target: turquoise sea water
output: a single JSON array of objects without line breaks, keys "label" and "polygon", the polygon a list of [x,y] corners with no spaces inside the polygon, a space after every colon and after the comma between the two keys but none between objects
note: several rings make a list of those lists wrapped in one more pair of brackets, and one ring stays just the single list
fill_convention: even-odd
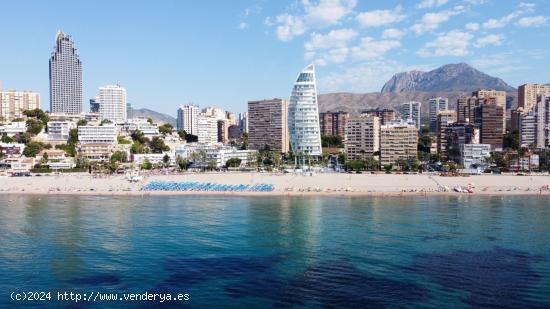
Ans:
[{"label": "turquoise sea water", "polygon": [[[550,199],[534,197],[371,197],[367,198],[195,197],[2,196],[0,202],[0,307],[67,307],[75,305],[74,301],[58,300],[58,293],[71,292],[96,296],[100,293],[155,293],[188,294],[189,301],[81,301],[75,304],[95,307],[253,307],[446,307],[550,308]],[[51,301],[11,301],[12,293],[51,291]]]}]

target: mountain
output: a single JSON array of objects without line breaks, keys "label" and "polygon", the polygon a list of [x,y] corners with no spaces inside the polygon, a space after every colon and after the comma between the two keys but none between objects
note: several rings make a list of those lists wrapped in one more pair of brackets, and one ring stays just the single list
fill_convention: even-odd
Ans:
[{"label": "mountain", "polygon": [[132,112],[133,113],[132,117],[137,118],[137,117],[152,118],[154,122],[159,124],[168,123],[172,124],[175,128],[176,124],[176,118],[173,117],[169,115],[144,108],[140,108],[142,109],[133,109]]},{"label": "mountain", "polygon": [[459,63],[457,64],[448,64],[428,72],[418,71],[403,72],[395,75],[387,82],[383,86],[381,92],[386,93],[415,92],[415,91],[424,92],[453,92],[457,91],[470,92],[480,89],[493,89],[510,92],[517,90],[499,78],[493,77],[481,72],[465,63]]}]

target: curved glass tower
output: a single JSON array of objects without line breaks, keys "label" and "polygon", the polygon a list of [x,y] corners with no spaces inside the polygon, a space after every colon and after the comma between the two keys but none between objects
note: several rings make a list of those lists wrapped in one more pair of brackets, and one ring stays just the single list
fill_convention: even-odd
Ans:
[{"label": "curved glass tower", "polygon": [[315,69],[313,63],[302,70],[298,76],[292,90],[289,102],[288,123],[291,147],[294,154],[301,156],[308,156],[317,157],[322,155],[318,109],[316,89]]}]

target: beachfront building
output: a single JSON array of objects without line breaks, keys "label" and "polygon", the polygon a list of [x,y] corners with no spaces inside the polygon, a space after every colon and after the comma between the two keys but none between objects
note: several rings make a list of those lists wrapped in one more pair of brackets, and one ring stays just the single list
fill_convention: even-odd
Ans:
[{"label": "beachfront building", "polygon": [[2,157],[20,157],[25,149],[25,145],[20,143],[4,143],[0,142],[0,152],[2,155]]},{"label": "beachfront building", "polygon": [[468,123],[456,123],[454,124],[449,124],[445,130],[444,139],[445,147],[442,154],[446,159],[452,160],[456,162],[460,162],[460,156],[461,146],[465,144],[479,144],[479,129],[475,125]]},{"label": "beachfront building", "polygon": [[91,126],[87,125],[78,127],[78,139],[80,144],[92,144],[96,143],[109,144],[117,144],[117,127],[112,124],[106,124],[99,126]]},{"label": "beachfront building", "polygon": [[0,91],[0,122],[10,121],[17,118],[23,118],[24,116],[23,112],[26,110],[40,109],[40,94],[30,91],[23,91],[9,90],[7,91]]},{"label": "beachfront building", "polygon": [[257,154],[257,150],[240,150],[234,147],[221,145],[222,144],[208,144],[194,143],[178,146],[175,150],[175,156],[191,161],[193,163],[193,167],[200,168],[207,167],[209,162],[214,162],[215,166],[219,168],[225,166],[227,161],[233,158],[237,158],[241,160],[241,166],[246,166],[251,160],[255,162]]},{"label": "beachfront building", "polygon": [[174,166],[176,162],[176,157],[174,152],[164,152],[162,153],[158,153],[136,154],[132,154],[131,159],[134,163],[140,166],[144,163],[148,162],[154,165],[161,165],[165,164],[164,160],[167,155],[169,159],[168,164],[170,166]]},{"label": "beachfront building", "polygon": [[486,144],[490,144],[492,148],[492,151],[501,151],[503,146],[503,135],[504,133],[502,123],[503,116],[504,110],[502,106],[497,104],[494,99],[485,99],[481,105],[480,103],[481,117],[481,143]]},{"label": "beachfront building", "polygon": [[399,160],[416,160],[417,156],[418,136],[418,131],[417,127],[411,124],[404,123],[400,124],[397,123],[393,124],[388,124],[380,126],[380,160],[381,166],[387,166],[396,164]]},{"label": "beachfront building", "polygon": [[50,121],[47,123],[48,141],[55,142],[66,142],[69,138],[70,130],[76,128],[76,123],[71,121]]},{"label": "beachfront building", "polygon": [[59,30],[56,37],[56,45],[49,61],[50,95],[50,112],[55,113],[80,114],[82,111],[82,65],[71,37]]},{"label": "beachfront building", "polygon": [[158,125],[155,123],[149,123],[146,118],[132,118],[127,120],[127,122],[121,126],[121,131],[127,135],[130,135],[133,131],[138,131],[142,132],[145,137],[151,138],[160,135]]},{"label": "beachfront building", "polygon": [[380,150],[380,118],[374,116],[363,115],[359,116],[348,118],[345,130],[345,136],[344,143],[347,160],[365,160],[368,158],[376,157],[376,155]]},{"label": "beachfront building", "polygon": [[258,150],[268,149],[286,154],[289,150],[288,112],[289,104],[287,100],[275,98],[269,99],[253,101],[248,101],[248,114],[247,120],[248,132],[248,145],[249,149]]},{"label": "beachfront building", "polygon": [[465,169],[477,169],[481,171],[485,170],[489,168],[489,160],[491,149],[491,145],[487,144],[461,144],[460,147],[460,159],[459,164]]},{"label": "beachfront building", "polygon": [[537,144],[537,119],[535,111],[531,111],[526,113],[521,113],[519,121],[519,129],[520,147],[530,147]]},{"label": "beachfront building", "polygon": [[126,89],[118,85],[108,85],[99,88],[99,94],[96,102],[99,103],[99,115],[101,120],[108,120],[116,124],[121,124],[126,122],[127,118],[127,94]]},{"label": "beachfront building", "polygon": [[188,134],[193,135],[198,135],[198,119],[200,111],[199,107],[196,105],[183,105],[178,108],[177,115],[177,131],[184,131]]},{"label": "beachfront building", "polygon": [[518,87],[518,108],[522,108],[526,112],[533,110],[536,106],[538,102],[540,96],[550,97],[550,84],[525,84]]},{"label": "beachfront building", "polygon": [[440,111],[437,117],[436,141],[437,153],[441,155],[445,154],[446,145],[447,141],[445,137],[445,131],[448,126],[456,122],[456,111],[452,110],[443,110],[445,111]]},{"label": "beachfront building", "polygon": [[22,134],[26,132],[27,131],[26,122],[22,121],[17,121],[19,122],[11,122],[7,124],[3,125],[0,125],[0,134],[2,135],[6,135],[11,137],[17,134]]},{"label": "beachfront building", "polygon": [[469,97],[465,96],[461,97],[457,100],[457,122],[462,123],[470,123],[479,125],[481,118],[478,99],[475,97]]},{"label": "beachfront building", "polygon": [[206,114],[202,113],[198,115],[197,124],[197,130],[198,130],[197,134],[199,143],[213,144],[218,142],[218,128],[217,119],[213,116]]},{"label": "beachfront building", "polygon": [[292,152],[298,156],[302,156],[320,157],[322,154],[318,108],[315,70],[314,65],[312,64],[302,70],[298,76],[292,90],[288,108],[288,126],[290,141]]},{"label": "beachfront building", "polygon": [[347,121],[349,118],[349,113],[341,111],[336,112],[325,112],[319,113],[320,131],[321,135],[330,136],[338,136],[344,139],[345,135],[345,130]]},{"label": "beachfront building", "polygon": [[437,126],[438,116],[440,112],[449,110],[448,109],[448,98],[438,97],[430,99],[429,100],[429,127],[431,132],[437,132]]},{"label": "beachfront building", "polygon": [[493,104],[495,104],[502,109],[501,121],[502,125],[502,132],[505,133],[506,131],[506,92],[504,91],[482,89],[474,92],[472,94],[473,97],[477,97],[478,99],[486,102],[489,101]]},{"label": "beachfront building", "polygon": [[225,144],[229,142],[229,132],[230,120],[228,119],[224,119],[222,120],[217,120],[217,142],[219,142]]},{"label": "beachfront building", "polygon": [[245,113],[239,113],[238,120],[238,124],[242,133],[248,133],[248,112],[243,112]]},{"label": "beachfront building", "polygon": [[400,112],[401,112],[402,119],[406,121],[412,121],[419,131],[421,127],[421,102],[412,101],[410,102],[402,103]]},{"label": "beachfront building", "polygon": [[383,125],[388,124],[392,122],[396,119],[396,114],[395,110],[391,109],[383,109],[377,108],[375,109],[365,110],[360,113],[363,115],[377,116],[380,120],[380,124]]}]

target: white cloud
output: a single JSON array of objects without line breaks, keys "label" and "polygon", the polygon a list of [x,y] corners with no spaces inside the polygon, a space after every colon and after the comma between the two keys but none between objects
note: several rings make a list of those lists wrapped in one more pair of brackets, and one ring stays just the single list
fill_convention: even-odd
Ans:
[{"label": "white cloud", "polygon": [[483,23],[483,27],[487,29],[493,29],[502,28],[509,24],[513,20],[522,15],[533,12],[536,4],[521,2],[519,6],[517,7],[515,11],[498,19],[492,18]]},{"label": "white cloud", "polygon": [[311,51],[322,49],[326,49],[338,47],[346,47],[348,42],[356,37],[358,34],[354,29],[345,29],[333,30],[326,34],[325,35],[316,33],[312,33],[310,40],[306,42],[304,46],[306,50]]},{"label": "white cloud", "polygon": [[510,52],[503,52],[505,53],[500,53],[488,55],[485,55],[471,61],[470,60],[470,64],[476,68],[481,70],[489,74],[494,75],[504,74],[509,73],[521,71],[527,69],[527,67],[520,58],[516,57]]},{"label": "white cloud", "polygon": [[361,41],[360,45],[351,48],[352,55],[355,60],[361,60],[374,59],[383,57],[386,53],[392,49],[397,48],[401,46],[400,42],[396,40],[376,40],[370,37],[363,37]]},{"label": "white cloud", "polygon": [[504,41],[504,36],[501,34],[490,34],[483,37],[478,38],[475,43],[474,46],[478,48],[484,47],[489,45],[498,46],[502,45],[503,39]]},{"label": "white cloud", "polygon": [[239,29],[243,30],[248,28],[248,24],[245,22],[241,22],[239,25]]},{"label": "white cloud", "polygon": [[479,30],[480,26],[480,24],[478,23],[470,22],[465,25],[465,28],[471,31],[475,31]]},{"label": "white cloud", "polygon": [[403,9],[401,6],[398,6],[392,10],[376,10],[359,13],[356,18],[359,23],[362,27],[378,27],[387,25],[401,21],[407,17],[402,13]]},{"label": "white cloud", "polygon": [[462,6],[456,6],[452,10],[448,10],[435,13],[432,12],[424,14],[420,22],[413,25],[411,28],[416,34],[422,34],[428,31],[432,31],[437,29],[441,23],[448,21],[452,16],[460,14],[464,12],[465,8]]},{"label": "white cloud", "polygon": [[275,23],[269,16],[265,21],[266,25],[271,26],[277,24],[276,33],[278,38],[282,41],[288,41],[293,39],[294,37],[302,35],[307,31],[311,29],[319,29],[338,24],[340,20],[352,12],[357,3],[357,0],[320,0],[314,3],[309,0],[302,0],[303,10],[303,14],[293,15],[286,13],[279,15],[275,17]]},{"label": "white cloud", "polygon": [[382,34],[382,38],[396,39],[400,39],[406,34],[405,31],[402,31],[398,29],[393,28],[389,28],[389,29],[384,30]]},{"label": "white cloud", "polygon": [[422,0],[418,5],[417,3],[417,8],[428,8],[441,6],[447,3],[450,0]]},{"label": "white cloud", "polygon": [[424,48],[420,49],[416,54],[422,57],[437,56],[464,56],[469,54],[469,49],[470,41],[474,36],[470,33],[457,30],[453,30],[446,33],[438,35],[438,36],[434,41],[426,43]]},{"label": "white cloud", "polygon": [[317,56],[314,53],[306,52],[305,59],[309,61],[314,60],[315,64],[320,65],[326,65],[332,63],[343,63],[347,59],[349,52],[349,48],[345,47],[340,48],[336,48],[322,53]]},{"label": "white cloud", "polygon": [[524,17],[520,19],[517,23],[518,26],[523,27],[536,27],[544,25],[546,25],[548,21],[550,18],[549,17],[541,16],[533,16],[531,17]]}]

